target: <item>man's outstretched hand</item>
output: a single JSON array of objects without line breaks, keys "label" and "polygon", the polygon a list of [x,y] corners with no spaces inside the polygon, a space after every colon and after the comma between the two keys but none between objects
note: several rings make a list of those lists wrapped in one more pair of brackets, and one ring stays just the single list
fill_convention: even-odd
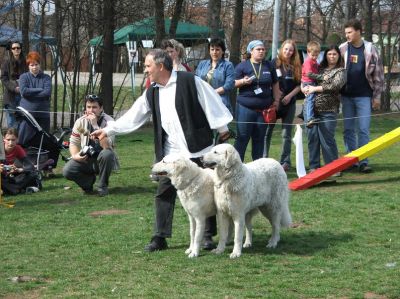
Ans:
[{"label": "man's outstretched hand", "polygon": [[92,139],[96,139],[96,138],[100,140],[100,141],[107,137],[107,136],[106,132],[102,129],[99,129],[94,131],[90,134],[90,138]]}]

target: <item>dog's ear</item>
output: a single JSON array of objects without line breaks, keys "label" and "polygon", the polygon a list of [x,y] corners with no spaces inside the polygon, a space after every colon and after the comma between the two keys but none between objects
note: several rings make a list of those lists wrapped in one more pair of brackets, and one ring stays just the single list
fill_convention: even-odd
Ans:
[{"label": "dog's ear", "polygon": [[234,147],[232,146],[230,146],[226,148],[225,153],[225,168],[231,168],[235,164],[237,163],[237,159],[236,157],[237,153]]}]

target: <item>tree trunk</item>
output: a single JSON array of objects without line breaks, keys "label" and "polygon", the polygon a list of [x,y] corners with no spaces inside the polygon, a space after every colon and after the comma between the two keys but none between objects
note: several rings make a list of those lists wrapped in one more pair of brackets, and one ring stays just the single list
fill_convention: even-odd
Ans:
[{"label": "tree trunk", "polygon": [[22,32],[22,50],[25,55],[29,52],[30,47],[29,38],[29,26],[30,6],[30,0],[23,0],[23,13]]},{"label": "tree trunk", "polygon": [[234,17],[233,24],[232,32],[234,33],[231,37],[231,52],[230,59],[233,64],[236,65],[241,62],[241,46],[240,48],[242,30],[243,10],[244,0],[236,0],[235,3]]},{"label": "tree trunk", "polygon": [[169,37],[174,38],[176,34],[177,26],[181,16],[183,4],[184,0],[176,0],[174,11],[171,21],[171,23],[169,31]]},{"label": "tree trunk", "polygon": [[113,115],[113,74],[114,40],[115,16],[115,1],[104,1],[103,17],[104,23],[104,37],[102,55],[102,60],[103,64],[101,82],[100,84],[101,88],[101,96],[103,100],[103,104],[104,110],[108,115]]},{"label": "tree trunk", "polygon": [[291,4],[290,2],[291,7],[290,12],[290,18],[288,32],[288,38],[292,38],[293,34],[293,31],[295,23],[296,17],[296,8],[297,0],[292,0]]},{"label": "tree trunk", "polygon": [[364,25],[364,38],[369,41],[373,40],[372,39],[372,35],[373,19],[373,1],[371,0],[363,0],[362,11],[363,18],[364,20],[368,20]]},{"label": "tree trunk", "polygon": [[306,17],[306,42],[308,43],[311,39],[311,0],[307,0]]},{"label": "tree trunk", "polygon": [[219,34],[218,34],[220,27],[221,22],[220,18],[221,8],[221,0],[210,0],[208,3],[207,15],[207,19],[208,25],[210,29],[210,36],[211,38],[215,38],[219,37]]},{"label": "tree trunk", "polygon": [[161,41],[165,38],[165,29],[164,8],[164,4],[163,0],[154,0],[155,10],[155,14],[156,36],[155,40],[156,42],[155,46],[158,47],[161,45]]},{"label": "tree trunk", "polygon": [[288,12],[288,2],[287,0],[283,0],[282,3],[281,10],[282,8],[282,23],[283,33],[282,31],[283,40],[286,40],[288,37],[288,21],[289,17]]}]

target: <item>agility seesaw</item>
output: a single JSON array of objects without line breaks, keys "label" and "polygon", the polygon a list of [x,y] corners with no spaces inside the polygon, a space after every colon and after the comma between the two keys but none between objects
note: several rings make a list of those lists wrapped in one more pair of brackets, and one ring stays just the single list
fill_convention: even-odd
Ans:
[{"label": "agility seesaw", "polygon": [[306,175],[289,183],[289,188],[294,191],[306,189],[322,181],[336,173],[342,171],[364,159],[373,155],[385,149],[395,143],[400,141],[400,126],[398,128],[374,140],[354,151],[318,169],[313,172]]}]

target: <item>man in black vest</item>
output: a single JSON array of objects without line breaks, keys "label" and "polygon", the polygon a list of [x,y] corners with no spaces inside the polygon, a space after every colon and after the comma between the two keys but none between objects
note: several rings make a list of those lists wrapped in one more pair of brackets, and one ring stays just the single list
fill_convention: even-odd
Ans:
[{"label": "man in black vest", "polygon": [[[128,112],[116,121],[105,128],[92,133],[92,137],[104,138],[111,135],[129,133],[137,129],[147,122],[151,115],[153,119],[156,162],[161,161],[164,156],[173,153],[180,153],[190,158],[200,165],[200,158],[213,147],[213,135],[212,130],[218,130],[221,142],[229,139],[229,131],[227,125],[232,119],[232,115],[223,103],[220,97],[210,85],[191,73],[173,71],[173,63],[167,53],[159,49],[155,49],[150,51],[145,60],[145,71],[152,84],[135,102]],[[173,214],[176,196],[176,190],[171,184],[169,178],[160,178],[158,189],[155,198],[155,217],[154,234],[150,242],[144,250],[150,252],[167,249],[167,243],[165,239],[171,237]],[[205,249],[213,249],[212,236],[216,234],[216,222],[215,217],[210,217],[207,221],[205,236]]]}]

